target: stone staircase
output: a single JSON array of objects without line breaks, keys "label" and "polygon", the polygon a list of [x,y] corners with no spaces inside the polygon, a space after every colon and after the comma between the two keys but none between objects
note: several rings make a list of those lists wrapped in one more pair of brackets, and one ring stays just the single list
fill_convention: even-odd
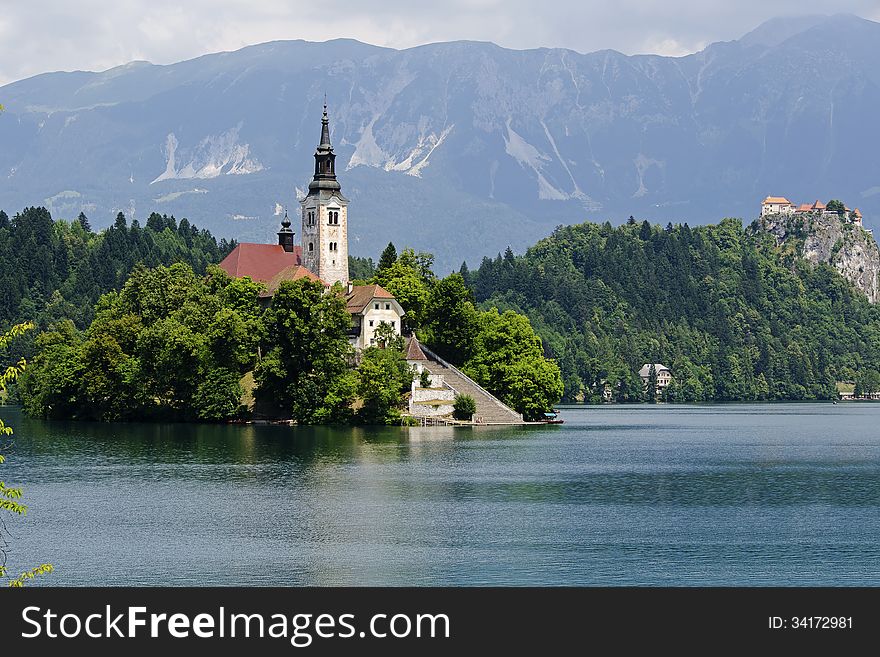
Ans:
[{"label": "stone staircase", "polygon": [[429,360],[422,365],[433,375],[442,375],[445,384],[459,394],[465,394],[470,396],[474,399],[476,404],[475,423],[484,424],[523,424],[523,419],[521,415],[508,407],[462,372],[436,355],[423,345],[421,345],[425,355]]}]

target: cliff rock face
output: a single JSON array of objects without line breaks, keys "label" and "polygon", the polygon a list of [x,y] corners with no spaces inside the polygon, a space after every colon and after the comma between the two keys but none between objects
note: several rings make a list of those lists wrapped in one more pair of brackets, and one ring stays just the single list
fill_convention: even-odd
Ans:
[{"label": "cliff rock face", "polygon": [[792,245],[800,256],[815,264],[828,263],[835,267],[844,277],[865,293],[871,303],[880,303],[880,251],[872,233],[834,214],[813,213],[804,215],[788,215],[782,214],[763,216],[758,223],[761,228],[774,235],[779,246]]}]

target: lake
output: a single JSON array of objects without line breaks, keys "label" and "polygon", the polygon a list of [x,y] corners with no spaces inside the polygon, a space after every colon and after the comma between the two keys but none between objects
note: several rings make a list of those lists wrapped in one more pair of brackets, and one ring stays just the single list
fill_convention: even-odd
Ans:
[{"label": "lake", "polygon": [[66,423],[31,420],[9,407],[0,408],[0,416],[15,428],[14,445],[0,471],[7,484],[23,485],[30,510],[26,520],[9,519],[12,570],[47,561],[57,568],[42,583],[69,585],[880,585],[880,403],[672,406],[562,407],[562,426],[451,428],[353,428]]}]

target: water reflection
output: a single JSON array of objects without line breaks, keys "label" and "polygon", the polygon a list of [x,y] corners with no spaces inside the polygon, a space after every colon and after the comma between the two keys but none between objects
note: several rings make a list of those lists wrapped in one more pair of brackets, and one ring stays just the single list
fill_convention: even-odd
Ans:
[{"label": "water reflection", "polygon": [[32,421],[7,408],[1,414],[16,427],[16,448],[4,471],[5,481],[25,484],[33,513],[14,527],[16,554],[57,565],[51,584],[396,584],[880,584],[880,490],[875,486],[880,470],[879,404],[694,406],[695,407],[563,408],[563,426],[516,428],[354,428],[64,423]]}]

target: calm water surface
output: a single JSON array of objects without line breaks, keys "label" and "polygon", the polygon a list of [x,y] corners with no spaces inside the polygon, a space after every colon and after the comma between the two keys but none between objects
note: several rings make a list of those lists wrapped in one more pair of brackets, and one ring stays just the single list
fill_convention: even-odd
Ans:
[{"label": "calm water surface", "polygon": [[56,585],[800,585],[880,585],[880,405],[856,403],[704,406],[564,407],[562,426],[464,429],[430,428],[338,429],[222,426],[50,423],[26,419],[16,409],[0,408],[0,417],[15,427],[15,446],[1,472],[7,484],[25,484],[28,519],[7,521],[12,537],[12,568],[50,561],[58,570],[43,581]]}]

